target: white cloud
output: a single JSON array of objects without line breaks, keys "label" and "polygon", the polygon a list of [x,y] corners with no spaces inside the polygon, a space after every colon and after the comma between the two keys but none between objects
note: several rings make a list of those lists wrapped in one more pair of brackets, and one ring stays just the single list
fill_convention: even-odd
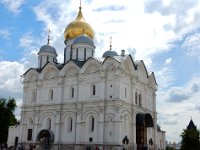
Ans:
[{"label": "white cloud", "polygon": [[8,10],[16,14],[17,14],[21,11],[20,8],[20,7],[24,4],[25,0],[0,0],[0,3],[4,5]]},{"label": "white cloud", "polygon": [[11,97],[9,96],[16,98],[22,97],[22,84],[20,82],[20,77],[24,72],[24,66],[21,64],[17,62],[1,61],[0,62],[0,73],[1,71],[0,78],[0,95],[3,97]]},{"label": "white cloud", "polygon": [[0,37],[3,37],[5,39],[9,39],[9,38],[11,34],[11,32],[7,29],[0,29]]},{"label": "white cloud", "polygon": [[164,124],[169,125],[174,125],[178,124],[178,121],[174,119],[168,119],[170,120],[166,120],[162,123]]},{"label": "white cloud", "polygon": [[165,60],[165,64],[170,64],[172,62],[172,58],[169,58]]},{"label": "white cloud", "polygon": [[200,41],[199,43],[200,39],[200,33],[198,32],[196,32],[196,33],[188,35],[184,41],[181,47],[183,50],[186,50],[187,54],[190,56],[197,58],[199,61],[200,63]]},{"label": "white cloud", "polygon": [[190,82],[185,85],[181,87],[172,87],[167,91],[169,92],[165,92],[164,96],[166,101],[178,103],[183,101],[190,100],[196,95],[199,95],[200,97],[200,78],[193,78]]}]

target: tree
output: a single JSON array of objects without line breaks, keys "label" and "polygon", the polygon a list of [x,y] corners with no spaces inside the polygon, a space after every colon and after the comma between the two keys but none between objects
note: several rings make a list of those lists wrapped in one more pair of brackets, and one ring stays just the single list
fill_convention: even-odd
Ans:
[{"label": "tree", "polygon": [[200,150],[200,143],[199,138],[200,140],[199,136],[200,134],[198,130],[194,128],[192,129],[185,129],[182,133],[181,135],[182,139],[181,144],[181,150]]},{"label": "tree", "polygon": [[166,150],[176,150],[174,148],[170,147],[169,148],[167,145]]},{"label": "tree", "polygon": [[2,143],[6,143],[8,136],[8,130],[9,126],[12,126],[17,124],[17,119],[15,118],[14,111],[17,106],[16,107],[16,102],[14,98],[11,98],[7,99],[1,98],[0,101],[0,144]]}]

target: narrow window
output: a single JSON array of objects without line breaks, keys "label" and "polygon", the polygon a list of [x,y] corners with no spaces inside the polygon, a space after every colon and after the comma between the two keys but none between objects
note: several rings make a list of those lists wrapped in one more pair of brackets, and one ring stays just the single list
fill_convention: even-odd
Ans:
[{"label": "narrow window", "polygon": [[91,131],[94,131],[94,117],[92,117],[92,122]]},{"label": "narrow window", "polygon": [[49,92],[50,98],[51,99],[53,99],[53,90],[51,88]]},{"label": "narrow window", "polygon": [[42,57],[40,57],[40,68],[42,68]]},{"label": "narrow window", "polygon": [[137,100],[138,94],[139,93],[135,92],[135,104],[137,104]]},{"label": "narrow window", "polygon": [[76,60],[78,60],[78,47],[76,50]]},{"label": "narrow window", "polygon": [[73,120],[70,116],[68,119],[68,131],[71,132],[72,131],[73,121]]},{"label": "narrow window", "polygon": [[32,129],[28,129],[27,141],[31,141],[32,139]]},{"label": "narrow window", "polygon": [[84,48],[84,60],[86,60],[86,48]]},{"label": "narrow window", "polygon": [[96,86],[94,85],[92,85],[92,95],[96,95]]},{"label": "narrow window", "polygon": [[47,62],[49,62],[49,56],[47,56]]},{"label": "narrow window", "polygon": [[49,117],[47,120],[47,129],[49,129],[50,131],[51,127],[51,119]]},{"label": "narrow window", "polygon": [[72,59],[72,48],[71,46],[70,53],[70,59]]},{"label": "narrow window", "polygon": [[139,105],[141,108],[142,104],[142,96],[143,95],[139,94]]},{"label": "narrow window", "polygon": [[71,91],[71,97],[74,98],[74,88],[72,86]]}]

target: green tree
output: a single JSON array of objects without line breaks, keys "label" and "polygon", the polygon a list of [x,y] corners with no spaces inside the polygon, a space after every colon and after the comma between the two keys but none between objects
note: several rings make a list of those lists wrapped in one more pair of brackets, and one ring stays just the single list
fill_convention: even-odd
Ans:
[{"label": "green tree", "polygon": [[182,132],[181,137],[182,137],[181,146],[181,150],[200,150],[200,143],[199,138],[200,140],[199,136],[200,134],[198,130],[196,129],[186,129]]},{"label": "green tree", "polygon": [[174,148],[170,147],[169,148],[167,145],[166,150],[176,150]]},{"label": "green tree", "polygon": [[9,126],[12,126],[17,124],[17,119],[15,118],[14,111],[17,106],[16,107],[16,102],[14,98],[4,99],[5,98],[0,98],[0,143],[6,143],[7,141],[8,134],[8,130]]}]

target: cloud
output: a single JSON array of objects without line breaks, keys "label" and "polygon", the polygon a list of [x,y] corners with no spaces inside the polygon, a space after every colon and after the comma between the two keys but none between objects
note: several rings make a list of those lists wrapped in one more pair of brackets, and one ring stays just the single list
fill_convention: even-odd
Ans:
[{"label": "cloud", "polygon": [[25,0],[0,0],[0,3],[4,5],[8,10],[16,14],[20,13],[21,11],[20,7],[25,3]]},{"label": "cloud", "polygon": [[174,125],[178,124],[178,121],[175,119],[171,119],[163,121],[163,124],[170,125]]},{"label": "cloud", "polygon": [[197,58],[199,61],[200,63],[200,41],[199,43],[200,39],[200,32],[198,31],[196,32],[195,32],[192,34],[188,34],[183,42],[181,46],[182,49],[186,51],[187,55]]},{"label": "cloud", "polygon": [[165,60],[165,64],[170,64],[172,62],[172,58],[169,58]]},{"label": "cloud", "polygon": [[189,0],[181,1],[183,0],[170,1],[170,3],[166,5],[165,5],[163,0],[158,1],[156,0],[151,0],[149,1],[145,1],[144,11],[147,13],[154,13],[156,12],[163,16],[173,16],[174,18],[169,24],[169,26],[164,26],[165,29],[171,29],[176,33],[181,33],[182,35],[188,32],[188,30],[193,30],[193,29],[198,27],[195,16],[198,14],[199,4],[200,4],[198,0]]},{"label": "cloud", "polygon": [[126,9],[126,7],[125,6],[111,5],[110,6],[106,6],[95,9],[92,11],[99,11],[97,12],[106,11],[121,11]]},{"label": "cloud", "polygon": [[161,92],[159,93],[163,100],[164,100],[171,103],[171,102],[174,103],[179,103],[185,101],[195,101],[197,96],[200,96],[200,78],[198,77],[194,77],[184,85],[179,87],[170,87],[167,91],[163,92]]},{"label": "cloud", "polygon": [[0,29],[0,37],[1,37],[5,39],[9,39],[9,38],[11,34],[11,32],[7,29]]},{"label": "cloud", "polygon": [[195,106],[195,109],[200,112],[200,104],[199,104]]},{"label": "cloud", "polygon": [[1,96],[6,98],[11,97],[18,98],[22,98],[22,84],[20,82],[20,77],[24,72],[24,66],[21,64],[15,61],[14,62],[4,61],[0,61],[0,73],[1,71],[0,78],[0,94]]}]

